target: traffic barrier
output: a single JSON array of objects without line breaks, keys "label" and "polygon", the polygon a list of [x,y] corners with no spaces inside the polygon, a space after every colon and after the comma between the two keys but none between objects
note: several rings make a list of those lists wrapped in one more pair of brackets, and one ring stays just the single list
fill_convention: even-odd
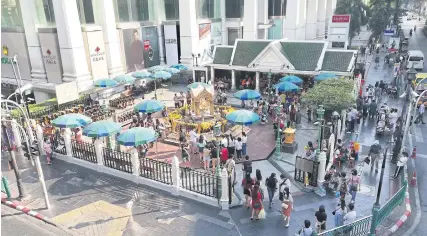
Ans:
[{"label": "traffic barrier", "polygon": [[413,175],[413,176],[411,180],[411,186],[416,186],[417,184],[417,180],[416,173],[414,170]]},{"label": "traffic barrier", "polygon": [[414,146],[411,157],[414,159],[416,159],[416,146]]}]

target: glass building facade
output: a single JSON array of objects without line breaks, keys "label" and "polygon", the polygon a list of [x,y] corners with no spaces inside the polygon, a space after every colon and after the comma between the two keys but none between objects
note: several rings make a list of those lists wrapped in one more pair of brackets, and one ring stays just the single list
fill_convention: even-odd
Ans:
[{"label": "glass building facade", "polygon": [[219,18],[221,17],[220,6],[220,0],[196,0],[196,15],[197,19],[212,19]]},{"label": "glass building facade", "polygon": [[244,16],[244,0],[234,0],[232,1],[226,1],[226,8],[225,6],[226,12],[226,18],[243,18]]},{"label": "glass building facade", "polygon": [[4,28],[12,28],[21,27],[23,26],[21,13],[19,4],[19,0],[4,0],[2,1],[1,10],[1,27]]},{"label": "glass building facade", "polygon": [[268,5],[268,14],[269,18],[277,16],[285,16],[286,14],[286,10],[287,0],[269,0]]}]

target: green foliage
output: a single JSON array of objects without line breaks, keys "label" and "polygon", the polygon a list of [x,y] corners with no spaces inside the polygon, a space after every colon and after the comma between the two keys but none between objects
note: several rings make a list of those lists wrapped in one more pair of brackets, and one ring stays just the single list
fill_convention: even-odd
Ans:
[{"label": "green foliage", "polygon": [[376,0],[376,1],[372,3],[371,10],[371,16],[368,23],[371,30],[372,30],[373,34],[375,37],[381,35],[382,33],[390,22],[390,17],[393,9],[392,9],[390,0]]},{"label": "green foliage", "polygon": [[354,88],[354,81],[350,79],[328,79],[317,84],[314,88],[310,89],[307,93],[302,96],[302,101],[304,104],[314,106],[323,105],[326,110],[335,110],[339,111],[345,109],[349,107],[355,103]]},{"label": "green foliage", "polygon": [[[45,109],[46,107],[55,105],[57,104],[57,100],[56,98],[52,98],[44,101],[40,103],[34,104],[29,104],[28,106],[30,113],[35,112],[37,112]],[[20,117],[20,111],[17,109],[15,109],[11,111],[11,116],[14,117]]]},{"label": "green foliage", "polygon": [[361,27],[361,26],[366,25],[368,21],[369,11],[369,7],[366,6],[362,1],[363,0],[338,0],[335,12],[335,14],[350,14],[351,16],[350,27],[349,34],[350,42],[353,37],[360,33]]}]

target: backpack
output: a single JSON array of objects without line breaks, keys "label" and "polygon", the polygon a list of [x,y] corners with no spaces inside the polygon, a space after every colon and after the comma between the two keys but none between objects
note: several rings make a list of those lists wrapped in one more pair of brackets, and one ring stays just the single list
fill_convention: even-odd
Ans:
[{"label": "backpack", "polygon": [[271,177],[267,178],[266,183],[267,187],[268,187],[272,189],[276,189],[277,183],[274,178],[269,178]]}]

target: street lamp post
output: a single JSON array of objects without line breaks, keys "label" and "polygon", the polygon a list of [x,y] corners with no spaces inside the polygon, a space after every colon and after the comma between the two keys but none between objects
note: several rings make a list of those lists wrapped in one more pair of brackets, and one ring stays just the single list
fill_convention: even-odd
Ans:
[{"label": "street lamp post", "polygon": [[[277,131],[276,146],[275,155],[276,153],[276,158],[279,159],[281,155],[281,136],[280,123],[280,119],[277,119]],[[280,112],[280,106],[281,105],[277,104],[276,109],[276,117],[278,117]]]},{"label": "street lamp post", "polygon": [[[412,66],[406,73],[407,84],[406,87],[406,94],[405,103],[402,110],[401,122],[396,131],[397,138],[395,146],[393,150],[393,153],[391,163],[396,164],[403,144],[405,144],[408,131],[410,122],[412,107],[413,93],[412,86],[412,82],[415,78],[416,73],[418,72]],[[402,135],[402,127],[405,123],[405,127],[403,131],[403,138]],[[404,123],[403,117],[406,113],[406,120]],[[407,110],[408,105],[409,106],[409,110],[407,112]]]},{"label": "street lamp post", "polygon": [[318,142],[318,146],[316,151],[318,156],[321,150],[321,146],[323,133],[323,126],[324,126],[323,122],[325,110],[323,107],[323,105],[319,105],[319,109],[318,107],[317,112],[318,117],[317,120],[319,123],[319,131]]},{"label": "street lamp post", "polygon": [[272,75],[271,68],[267,75],[268,81],[268,86],[269,88],[267,92],[268,92],[268,102],[270,102],[271,98],[271,87],[272,89],[271,85]]},{"label": "street lamp post", "polygon": [[319,123],[319,132],[318,143],[316,153],[316,158],[319,163],[318,168],[317,182],[318,187],[315,192],[317,194],[322,197],[326,195],[326,192],[323,186],[325,172],[326,164],[326,152],[322,152],[322,148],[321,148],[323,132],[324,120],[323,121],[324,117],[325,110],[323,107],[323,105],[319,105],[319,107],[317,110],[318,119],[317,119]]}]

